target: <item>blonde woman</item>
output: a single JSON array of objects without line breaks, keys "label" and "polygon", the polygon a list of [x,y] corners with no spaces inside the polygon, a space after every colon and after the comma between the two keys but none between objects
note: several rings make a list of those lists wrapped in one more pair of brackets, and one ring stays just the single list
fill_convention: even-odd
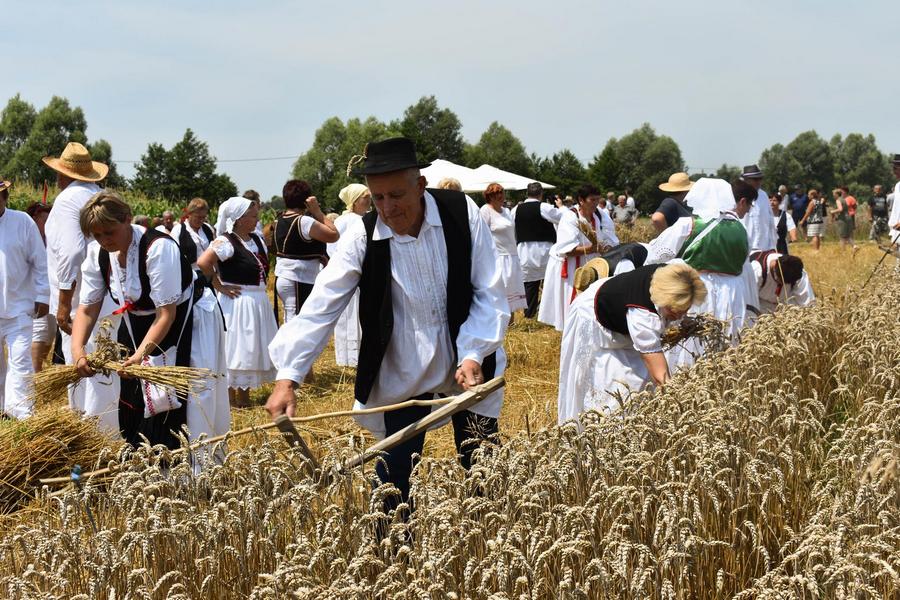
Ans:
[{"label": "blonde woman", "polygon": [[680,261],[674,264],[645,266],[614,277],[601,279],[592,284],[573,301],[562,337],[558,405],[558,422],[562,423],[578,417],[582,412],[593,410],[612,412],[618,405],[618,397],[625,398],[633,391],[638,391],[649,385],[662,385],[670,376],[661,341],[662,335],[669,324],[683,317],[691,307],[704,301],[708,291],[695,269]]},{"label": "blonde woman", "polygon": [[[358,314],[359,294],[358,289],[350,302],[337,321],[334,332],[335,354],[336,363],[340,366],[353,367],[357,366],[361,333]],[[346,209],[334,222],[339,235],[343,235],[350,227],[362,223],[362,218],[371,208],[371,195],[368,188],[361,184],[350,184],[342,189],[339,193],[339,197],[345,205]],[[330,256],[336,252],[338,243],[328,244],[328,252]]]},{"label": "blonde woman", "polygon": [[[131,207],[114,192],[102,191],[93,196],[80,211],[80,224],[83,235],[92,238],[83,264],[79,303],[72,328],[71,347],[73,362],[82,376],[90,377],[95,374],[86,361],[86,347],[107,295],[119,306],[123,316],[117,339],[133,353],[123,362],[125,366],[139,364],[189,366],[191,362],[192,336],[193,273],[173,239],[167,234],[133,225]],[[119,428],[125,441],[136,447],[146,437],[152,445],[161,444],[173,449],[180,446],[178,435],[186,422],[186,396],[171,393],[157,394],[140,380],[122,378],[118,411]]]},{"label": "blonde woman", "polygon": [[498,263],[511,315],[518,310],[524,310],[526,306],[526,298],[521,266],[518,257],[516,241],[514,220],[509,210],[504,207],[505,197],[505,189],[497,183],[491,183],[485,190],[484,195],[486,202],[480,209],[480,215],[490,229],[498,254]]}]

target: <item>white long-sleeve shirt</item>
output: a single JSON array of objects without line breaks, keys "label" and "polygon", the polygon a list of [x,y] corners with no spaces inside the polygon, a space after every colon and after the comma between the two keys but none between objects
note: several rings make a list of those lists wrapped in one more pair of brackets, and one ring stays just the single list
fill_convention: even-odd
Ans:
[{"label": "white long-sleeve shirt", "polygon": [[[517,243],[517,252],[523,274],[523,281],[527,282],[536,281],[543,279],[547,265],[550,249],[555,242],[549,241],[534,241]],[[564,210],[532,198],[525,200],[522,204],[530,202],[540,202],[540,216],[555,226],[558,225]],[[517,210],[520,205],[516,205],[510,213],[514,224]]]},{"label": "white long-sleeve shirt", "polygon": [[81,231],[79,222],[80,210],[95,193],[99,192],[101,188],[93,183],[74,181],[57,195],[45,225],[45,232],[47,244],[47,265],[50,290],[50,313],[55,315],[58,304],[59,290],[76,290],[72,302],[72,312],[73,316],[78,303],[77,288],[81,278],[81,266],[85,258],[88,240]]},{"label": "white long-sleeve shirt", "polygon": [[[427,392],[454,394],[459,392],[454,375],[458,363],[468,358],[481,364],[485,357],[501,349],[510,315],[492,237],[474,202],[468,199],[468,220],[472,243],[471,281],[473,286],[473,298],[468,318],[461,326],[456,342],[458,360],[454,361],[452,343],[447,322],[447,253],[442,224],[434,198],[426,190],[424,219],[418,237],[396,234],[378,218],[372,240],[390,240],[393,331],[376,380],[366,404],[368,408],[393,404]],[[277,379],[301,382],[327,343],[336,322],[358,288],[367,245],[364,224],[360,220],[351,224],[339,240],[335,253],[317,278],[314,288],[297,316],[282,326],[269,347],[270,357],[278,370]],[[479,406],[491,414],[472,409],[486,416],[498,416],[500,403],[488,408],[486,399]],[[377,420],[358,419],[363,426],[378,434]]]},{"label": "white long-sleeve shirt", "polygon": [[894,229],[900,222],[900,195],[900,181],[895,185],[894,192],[894,200],[888,220],[888,223],[890,239],[895,243],[900,242],[900,230]]},{"label": "white long-sleeve shirt", "polygon": [[757,198],[746,215],[740,219],[747,232],[749,248],[750,253],[775,249],[777,244],[777,232],[772,218],[772,214],[767,193],[760,188]]},{"label": "white long-sleeve shirt", "polygon": [[32,219],[24,212],[7,209],[0,216],[0,319],[7,319],[27,315],[33,315],[35,302],[48,303],[49,289],[47,270],[46,251],[38,229]]},{"label": "white long-sleeve shirt", "polygon": [[815,295],[807,273],[804,268],[800,279],[792,285],[784,286],[781,290],[771,273],[771,269],[775,263],[782,255],[778,253],[771,253],[767,259],[767,267],[770,271],[764,284],[763,279],[762,267],[757,259],[750,262],[758,285],[759,307],[762,312],[773,313],[779,302],[795,306],[805,307],[815,303]]}]

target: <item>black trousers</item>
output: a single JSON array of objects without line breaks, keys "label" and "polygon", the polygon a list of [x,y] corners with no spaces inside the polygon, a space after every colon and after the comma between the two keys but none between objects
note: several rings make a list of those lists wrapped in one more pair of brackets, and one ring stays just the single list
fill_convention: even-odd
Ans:
[{"label": "black trousers", "polygon": [[524,316],[527,318],[534,318],[537,313],[539,305],[539,293],[542,280],[537,280],[524,283],[527,307],[524,312]]},{"label": "black trousers", "polygon": [[[384,509],[386,513],[397,506],[399,502],[409,502],[410,477],[416,465],[412,455],[422,453],[426,433],[422,433],[389,450],[376,464],[376,475],[381,483],[392,483],[400,492],[400,498],[392,496],[385,500]],[[488,439],[498,433],[498,419],[485,417],[466,410],[452,416],[455,445],[460,463],[467,471],[471,467],[473,453],[479,445],[480,441]],[[414,406],[384,413],[386,436],[389,436],[431,413],[431,408]]]}]

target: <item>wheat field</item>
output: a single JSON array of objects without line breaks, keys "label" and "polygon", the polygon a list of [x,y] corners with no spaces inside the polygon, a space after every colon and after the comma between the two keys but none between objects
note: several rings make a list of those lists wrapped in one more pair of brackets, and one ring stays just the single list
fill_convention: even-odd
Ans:
[{"label": "wheat field", "polygon": [[[704,359],[661,389],[634,397],[625,414],[613,417],[587,413],[579,425],[555,426],[559,333],[519,318],[508,334],[507,400],[501,417],[502,443],[484,454],[467,478],[452,457],[452,441],[447,430],[429,432],[424,459],[412,483],[417,508],[406,525],[379,510],[389,486],[372,489],[372,468],[315,480],[303,474],[299,459],[280,439],[259,434],[230,442],[225,463],[195,473],[187,463],[161,468],[162,457],[106,451],[99,464],[121,463],[121,470],[105,485],[88,484],[82,492],[43,497],[5,524],[0,543],[0,596],[13,599],[62,598],[487,598],[890,598],[900,596],[900,317],[900,280],[890,258],[867,289],[858,290],[881,253],[870,243],[855,254],[828,243],[817,253],[803,243],[792,248],[807,263],[819,300],[815,307],[782,309],[747,331],[738,347]],[[316,383],[300,389],[302,414],[349,408],[353,372],[336,367],[329,349],[316,366]],[[326,471],[367,443],[349,419],[334,419],[303,431],[321,452]],[[258,406],[235,413],[235,427],[268,420]],[[380,523],[391,533],[379,542],[373,532]]]}]

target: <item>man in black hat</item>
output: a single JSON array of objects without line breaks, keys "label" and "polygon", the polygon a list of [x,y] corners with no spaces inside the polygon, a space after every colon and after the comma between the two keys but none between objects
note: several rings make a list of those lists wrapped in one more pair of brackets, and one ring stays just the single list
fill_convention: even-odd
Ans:
[{"label": "man in black hat", "polygon": [[741,220],[747,232],[748,241],[751,255],[756,253],[775,249],[777,242],[777,232],[769,208],[769,196],[761,187],[763,174],[758,165],[744,166],[741,178],[753,187],[758,193],[757,199],[753,203],[750,210]]},{"label": "man in black hat", "polygon": [[[273,417],[285,413],[293,416],[296,401],[294,392],[326,344],[340,314],[359,289],[359,316],[362,333],[355,386],[356,409],[377,408],[409,400],[455,394],[503,373],[506,360],[502,345],[510,315],[492,237],[475,204],[461,192],[427,188],[419,169],[429,165],[418,161],[413,141],[402,137],[369,144],[362,157],[351,159],[351,167],[362,163],[354,173],[365,176],[376,209],[343,233],[326,268],[321,272],[299,314],[281,328],[268,349],[278,371],[277,382],[266,406]],[[472,408],[453,415],[454,437],[463,467],[470,467],[474,439],[495,434],[503,395],[498,391]],[[407,501],[414,454],[423,452],[424,433],[389,450],[375,469],[380,481],[393,483]],[[431,407],[412,407],[357,417],[357,421],[379,438],[389,436],[429,414]],[[385,507],[396,506],[394,498]]]}]

